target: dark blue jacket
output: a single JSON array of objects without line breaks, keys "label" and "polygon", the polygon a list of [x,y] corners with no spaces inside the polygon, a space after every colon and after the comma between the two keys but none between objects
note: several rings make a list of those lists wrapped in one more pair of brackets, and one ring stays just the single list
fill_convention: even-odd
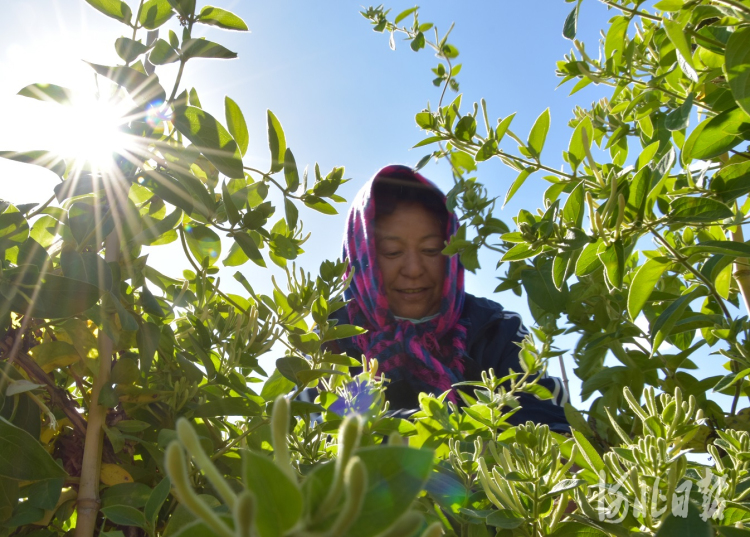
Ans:
[{"label": "dark blue jacket", "polygon": [[[504,310],[501,305],[488,299],[474,296],[467,293],[460,322],[467,327],[467,356],[465,356],[465,381],[481,381],[481,372],[493,368],[497,377],[505,376],[511,368],[516,372],[522,372],[519,359],[519,344],[527,333],[519,314]],[[562,406],[568,401],[568,395],[559,379],[551,377],[539,379],[540,384],[554,394],[552,400],[541,400],[530,394],[520,394],[519,401],[522,409],[512,416],[508,421],[514,425],[528,421],[549,425],[551,430],[558,432],[569,432],[569,426],[565,417]],[[392,383],[388,385],[386,396],[392,410],[402,410],[399,415],[407,415],[418,408],[418,394],[414,393],[405,382],[399,383]],[[331,315],[341,323],[347,322],[345,307]],[[345,349],[351,346],[342,341],[341,348]],[[358,359],[362,356],[351,356]]]}]

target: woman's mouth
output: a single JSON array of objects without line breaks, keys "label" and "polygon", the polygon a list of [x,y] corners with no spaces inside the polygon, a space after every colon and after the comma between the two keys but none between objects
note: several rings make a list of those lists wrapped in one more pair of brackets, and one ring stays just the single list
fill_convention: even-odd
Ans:
[{"label": "woman's mouth", "polygon": [[397,289],[398,293],[406,298],[416,298],[430,290],[426,287],[421,287],[419,288]]}]

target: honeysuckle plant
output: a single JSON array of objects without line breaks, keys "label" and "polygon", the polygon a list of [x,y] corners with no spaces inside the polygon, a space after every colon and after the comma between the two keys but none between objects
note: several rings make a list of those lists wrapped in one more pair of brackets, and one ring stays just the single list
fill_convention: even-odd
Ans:
[{"label": "honeysuckle plant", "polygon": [[[377,31],[405,34],[415,52],[430,46],[439,58],[434,80],[441,98],[437,109],[418,112],[416,122],[429,133],[420,146],[438,145],[426,158],[448,159],[456,175],[449,199],[464,224],[444,250],[475,270],[479,248],[489,248],[508,268],[498,289],[526,293],[536,324],[520,349],[520,370],[499,378],[493,370],[459,387],[460,407],[443,395],[421,395],[419,411],[406,420],[390,412],[377,362],[331,353],[324,343],[362,333],[361,328],[328,321],[344,303],[346,261],[325,261],[312,272],[304,266],[304,210],[333,214],[344,169],[300,174],[280,120],[267,112],[269,167],[261,170],[243,164],[250,148],[246,121],[236,101],[226,97],[224,115],[202,108],[198,89],[182,87],[183,74],[197,58],[232,59],[237,55],[219,43],[222,30],[247,31],[240,17],[220,7],[196,5],[193,0],[85,1],[123,26],[126,35],[114,41],[121,65],[92,65],[103,98],[123,113],[119,128],[129,143],[107,163],[63,159],[52,153],[3,151],[2,157],[44,167],[61,179],[46,203],[1,202],[0,222],[0,537],[104,534],[112,537],[337,535],[384,536],[743,535],[748,532],[748,411],[740,404],[747,393],[746,246],[741,234],[747,202],[748,1],[662,1],[651,7],[630,1],[606,1],[614,13],[597,55],[575,39],[580,0],[562,27],[575,48],[557,67],[565,82],[611,88],[611,95],[571,115],[572,138],[562,167],[541,158],[551,117],[544,111],[525,141],[511,130],[512,116],[491,125],[484,102],[464,114],[460,97],[445,105],[444,96],[458,89],[458,49],[414,8],[391,18],[383,7],[363,11]],[[564,354],[554,344],[564,331],[581,336],[572,354],[586,399],[599,392],[589,409],[566,408],[572,435],[560,435],[539,424],[509,425],[521,392],[551,397],[537,382],[548,362]],[[538,209],[523,209],[511,228],[502,222],[478,175],[478,164],[495,156],[520,173],[505,198],[509,199],[538,171],[550,184]],[[238,271],[243,294],[226,293],[217,276],[220,267],[253,263],[260,275],[269,261],[282,268],[285,278],[270,279],[268,296]],[[142,250],[172,243],[183,256],[182,279],[164,275]],[[719,378],[697,378],[691,356],[707,347],[727,360],[727,374]],[[43,82],[18,89],[21,95],[68,106],[76,100],[72,90]],[[257,360],[273,348],[284,352],[272,371],[264,371]],[[712,400],[711,389],[734,396],[727,410]],[[192,37],[196,24],[213,26],[209,39]],[[319,388],[314,403],[297,399],[306,387]],[[268,194],[274,188],[283,198],[283,216]],[[177,64],[176,78],[167,80],[161,65]],[[179,21],[180,33],[163,27],[171,19]],[[643,237],[655,240],[654,250],[643,250]],[[623,365],[605,367],[608,352]]]}]

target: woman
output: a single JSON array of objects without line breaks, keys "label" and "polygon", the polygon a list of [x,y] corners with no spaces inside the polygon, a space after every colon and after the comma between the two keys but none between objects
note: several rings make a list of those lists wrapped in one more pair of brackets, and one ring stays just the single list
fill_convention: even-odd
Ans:
[{"label": "woman", "polygon": [[[464,293],[464,270],[457,256],[447,257],[442,254],[445,242],[458,228],[457,217],[447,210],[444,196],[435,185],[406,166],[393,165],[382,169],[358,192],[348,216],[343,250],[355,275],[347,292],[348,305],[334,314],[340,323],[354,324],[368,329],[368,333],[334,342],[335,350],[359,358],[363,354],[369,359],[377,358],[380,371],[388,380],[386,395],[392,409],[418,409],[418,393],[441,394],[457,382],[480,379],[481,371],[493,368],[498,376],[506,375],[509,369],[521,372],[517,345],[527,333],[517,314],[505,311],[498,303]],[[522,409],[511,418],[512,423],[531,421],[549,424],[552,429],[567,432],[568,426],[561,406],[568,399],[559,380],[547,378],[539,381],[556,394],[552,401],[542,401],[523,393],[520,399]],[[455,403],[460,400],[452,390],[449,396]]]}]

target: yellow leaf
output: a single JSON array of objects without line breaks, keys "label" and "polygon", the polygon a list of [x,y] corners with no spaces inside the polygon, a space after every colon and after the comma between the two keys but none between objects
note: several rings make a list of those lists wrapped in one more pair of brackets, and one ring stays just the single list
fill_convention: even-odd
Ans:
[{"label": "yellow leaf", "polygon": [[729,295],[730,286],[732,279],[732,273],[733,265],[731,264],[725,267],[719,274],[716,279],[714,283],[716,289],[719,294],[722,298],[727,299]]},{"label": "yellow leaf", "polygon": [[49,341],[32,348],[29,352],[33,357],[36,363],[48,374],[55,369],[67,366],[75,363],[80,360],[80,355],[74,346],[69,343],[62,341]]},{"label": "yellow leaf", "polygon": [[124,469],[117,465],[109,463],[102,463],[100,474],[100,481],[106,485],[111,486],[123,483],[132,483],[134,478]]}]

